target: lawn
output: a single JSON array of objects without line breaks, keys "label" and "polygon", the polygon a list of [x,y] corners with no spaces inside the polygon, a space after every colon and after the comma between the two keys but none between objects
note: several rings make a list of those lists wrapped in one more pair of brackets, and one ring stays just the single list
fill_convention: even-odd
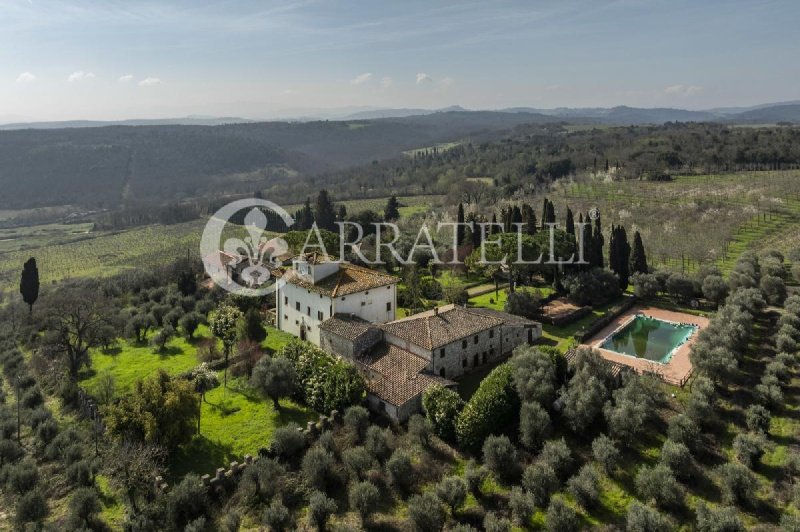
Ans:
[{"label": "lawn", "polygon": [[[171,478],[178,479],[190,472],[214,474],[216,468],[226,466],[232,461],[242,461],[245,454],[256,455],[259,449],[268,446],[273,430],[291,421],[305,427],[306,421],[317,420],[318,414],[306,407],[285,399],[280,402],[282,410],[276,411],[272,404],[250,390],[243,379],[229,379],[228,390],[224,389],[221,385],[206,394],[206,399],[202,406],[200,436],[171,456]],[[218,379],[222,382],[221,372]]]}]

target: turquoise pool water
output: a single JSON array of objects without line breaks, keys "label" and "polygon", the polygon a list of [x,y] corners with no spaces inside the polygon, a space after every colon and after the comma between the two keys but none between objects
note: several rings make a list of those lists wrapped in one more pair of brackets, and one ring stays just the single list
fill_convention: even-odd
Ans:
[{"label": "turquoise pool water", "polygon": [[630,356],[647,359],[655,362],[666,363],[671,359],[674,349],[687,341],[696,330],[696,326],[669,322],[642,315],[638,315],[621,329],[612,334],[601,344],[601,348]]}]

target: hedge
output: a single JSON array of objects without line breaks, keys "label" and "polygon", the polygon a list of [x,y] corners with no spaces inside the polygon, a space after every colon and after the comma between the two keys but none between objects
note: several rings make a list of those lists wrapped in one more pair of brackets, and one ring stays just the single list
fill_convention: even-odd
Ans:
[{"label": "hedge", "polygon": [[456,428],[456,434],[459,444],[467,448],[476,449],[480,447],[486,437],[492,434],[499,434],[507,430],[509,426],[514,425],[519,412],[519,399],[513,381],[513,371],[510,364],[506,363],[497,367],[483,380],[475,393],[467,403],[457,419]]}]

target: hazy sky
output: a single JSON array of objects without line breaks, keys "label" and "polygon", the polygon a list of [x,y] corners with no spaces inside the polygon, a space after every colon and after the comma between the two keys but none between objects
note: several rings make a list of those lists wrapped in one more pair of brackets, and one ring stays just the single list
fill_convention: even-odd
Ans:
[{"label": "hazy sky", "polygon": [[191,114],[263,117],[329,107],[362,106],[435,108],[456,104],[471,108],[633,105],[702,108],[800,99],[800,39],[797,34],[800,1],[635,0],[459,2],[411,1],[214,1],[118,1],[0,0],[0,122],[19,120],[106,119],[181,116]]}]

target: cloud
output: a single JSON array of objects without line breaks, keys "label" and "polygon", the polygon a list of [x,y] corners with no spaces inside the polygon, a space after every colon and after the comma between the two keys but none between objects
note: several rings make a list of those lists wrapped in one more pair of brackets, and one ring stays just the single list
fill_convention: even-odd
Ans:
[{"label": "cloud", "polygon": [[35,81],[37,79],[35,75],[29,72],[23,72],[16,78],[16,82],[19,83],[31,83]]},{"label": "cloud", "polygon": [[141,86],[151,86],[161,84],[161,80],[159,78],[155,77],[147,77],[139,82],[138,85]]},{"label": "cloud", "polygon": [[351,84],[356,86],[361,85],[370,81],[372,77],[372,73],[363,73],[353,78],[350,82]]},{"label": "cloud", "polygon": [[132,74],[128,74],[120,77],[118,80],[121,83],[128,83],[133,80],[134,76]]},{"label": "cloud", "polygon": [[417,85],[421,85],[425,83],[430,83],[433,81],[431,77],[425,73],[417,73],[416,76],[416,83]]},{"label": "cloud", "polygon": [[90,72],[76,71],[68,76],[68,82],[76,82],[88,79],[96,78],[94,74]]},{"label": "cloud", "polygon": [[687,96],[691,96],[701,92],[704,90],[704,87],[695,85],[686,85],[679,84],[675,85],[669,86],[664,89],[665,93],[670,95]]},{"label": "cloud", "polygon": [[387,76],[382,78],[380,82],[380,86],[383,88],[388,88],[392,86],[393,82],[392,78]]}]

